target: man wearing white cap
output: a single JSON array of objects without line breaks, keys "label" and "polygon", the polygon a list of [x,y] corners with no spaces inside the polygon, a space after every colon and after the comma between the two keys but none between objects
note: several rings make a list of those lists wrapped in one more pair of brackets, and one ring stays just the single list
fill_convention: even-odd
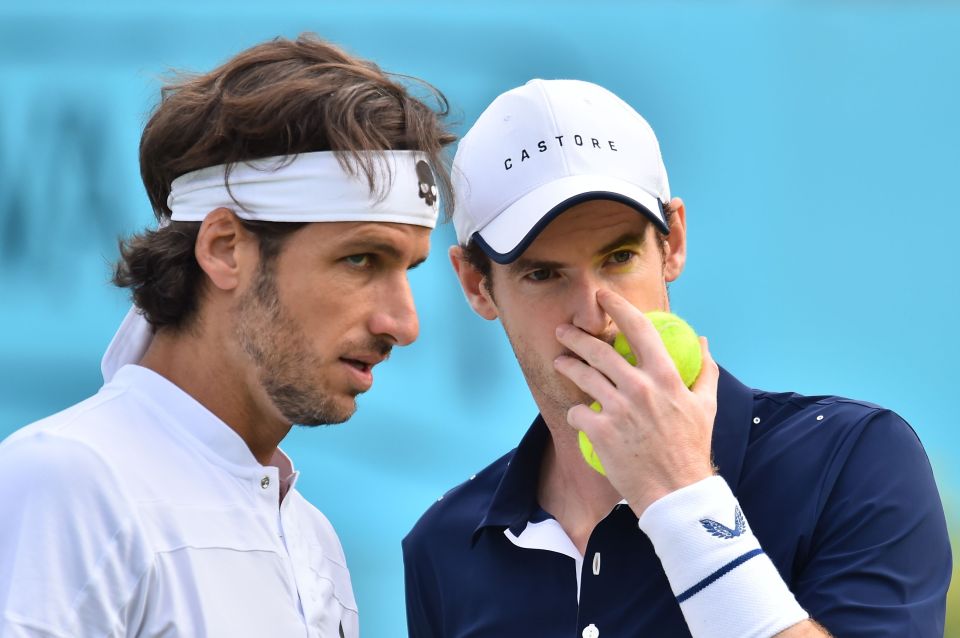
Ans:
[{"label": "man wearing white cap", "polygon": [[[456,245],[449,254],[469,303],[480,316],[501,321],[540,413],[516,448],[444,496],[426,512],[404,541],[409,632],[414,638],[484,636],[571,637],[712,636],[732,638],[782,636],[942,636],[951,558],[943,511],[927,458],[911,427],[890,410],[848,399],[770,393],[748,388],[715,364],[703,339],[702,372],[688,390],[644,311],[671,309],[665,285],[681,275],[686,256],[684,203],[671,195],[658,143],[649,125],[632,108],[607,90],[586,82],[534,80],[496,98],[462,140],[454,162]],[[585,462],[578,442],[579,430],[588,436],[607,473],[603,476]],[[639,361],[633,367],[610,346],[622,331]],[[595,398],[603,410],[587,408]]]},{"label": "man wearing white cap", "polygon": [[142,177],[160,226],[124,241],[114,281],[131,289],[135,303],[103,360],[104,386],[95,396],[11,435],[0,447],[0,636],[158,636],[357,637],[358,613],[341,544],[328,520],[298,493],[292,462],[277,446],[293,426],[344,422],[355,411],[357,395],[371,388],[373,368],[395,347],[415,340],[419,327],[406,272],[426,258],[440,194],[450,178],[439,160],[442,147],[454,141],[439,122],[447,103],[437,94],[440,113],[373,65],[308,35],[294,41],[278,39],[248,49],[207,74],[183,77],[163,89],[163,99],[145,127],[140,147]]}]

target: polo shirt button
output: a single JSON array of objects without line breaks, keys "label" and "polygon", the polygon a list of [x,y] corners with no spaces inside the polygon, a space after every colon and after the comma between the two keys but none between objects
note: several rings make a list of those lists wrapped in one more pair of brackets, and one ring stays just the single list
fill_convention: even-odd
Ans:
[{"label": "polo shirt button", "polygon": [[270,479],[268,476],[265,476],[261,479],[260,484],[261,488],[265,490],[269,487],[270,483]]},{"label": "polo shirt button", "polygon": [[599,638],[599,631],[595,624],[591,624],[584,628],[582,635],[583,638]]}]

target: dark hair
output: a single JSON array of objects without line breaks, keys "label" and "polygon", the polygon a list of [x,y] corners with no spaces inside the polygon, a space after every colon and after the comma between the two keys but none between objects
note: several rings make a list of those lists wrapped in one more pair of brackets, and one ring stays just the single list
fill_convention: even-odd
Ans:
[{"label": "dark hair", "polygon": [[[482,274],[483,278],[482,284],[489,295],[493,298],[492,279],[492,260],[475,241],[471,239],[466,244],[461,246],[467,263]],[[668,202],[663,209],[665,221],[669,229],[675,209]],[[661,255],[665,257],[664,245],[667,240],[667,235],[656,229],[658,240],[658,245]]]},{"label": "dark hair", "polygon": [[[140,143],[141,176],[157,220],[167,221],[171,213],[167,201],[174,178],[201,168],[224,164],[230,167],[237,162],[317,151],[334,151],[347,173],[365,176],[372,193],[382,186],[378,158],[363,151],[418,150],[427,154],[445,202],[452,202],[449,172],[443,149],[456,139],[440,121],[450,112],[447,100],[435,87],[414,78],[388,75],[373,63],[353,56],[311,34],[304,34],[293,40],[278,38],[243,51],[207,74],[176,76],[161,89],[161,102],[146,124]],[[160,228],[139,233],[120,243],[120,259],[114,269],[114,284],[131,289],[134,302],[153,326],[185,327],[192,320],[198,306],[203,274],[194,257],[194,247],[200,226],[199,222],[172,222]],[[258,237],[262,259],[269,260],[278,253],[284,240],[304,223],[244,222],[244,226]],[[415,85],[427,95],[414,95]]]}]

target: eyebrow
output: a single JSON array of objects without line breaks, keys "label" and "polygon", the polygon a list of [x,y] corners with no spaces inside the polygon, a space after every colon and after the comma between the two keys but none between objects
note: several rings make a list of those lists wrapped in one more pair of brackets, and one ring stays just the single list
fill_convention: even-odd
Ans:
[{"label": "eyebrow", "polygon": [[640,246],[644,244],[646,233],[636,232],[628,232],[621,235],[598,250],[597,254],[606,253],[625,246]]},{"label": "eyebrow", "polygon": [[[509,269],[511,273],[518,273],[523,271],[545,269],[559,269],[564,266],[563,262],[534,259],[530,259],[521,257],[510,264]],[[618,248],[629,246],[639,246],[643,245],[645,238],[645,233],[631,231],[621,235],[612,241],[607,243],[596,251],[596,254],[602,254],[611,252]]]}]

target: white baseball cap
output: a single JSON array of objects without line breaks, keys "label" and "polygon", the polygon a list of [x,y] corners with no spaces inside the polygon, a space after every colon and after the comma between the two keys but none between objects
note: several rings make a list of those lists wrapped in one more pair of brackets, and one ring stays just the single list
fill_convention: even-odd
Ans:
[{"label": "white baseball cap", "polygon": [[585,81],[535,79],[496,98],[461,140],[453,165],[455,200],[453,218],[459,244],[465,245],[472,239],[497,263],[509,263],[518,258],[548,223],[570,207],[588,200],[601,199],[622,202],[648,217],[663,234],[669,232],[662,209],[670,200],[668,180],[657,140],[650,125],[630,106],[608,90]]}]

